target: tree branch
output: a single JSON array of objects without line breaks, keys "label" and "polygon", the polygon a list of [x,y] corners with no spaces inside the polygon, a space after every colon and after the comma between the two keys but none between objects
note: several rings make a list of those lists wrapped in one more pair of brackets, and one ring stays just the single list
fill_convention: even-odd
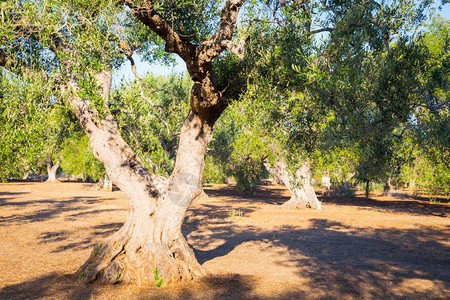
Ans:
[{"label": "tree branch", "polygon": [[5,67],[6,68],[9,62],[8,58],[4,51],[1,48],[0,51],[0,65],[1,67]]},{"label": "tree branch", "polygon": [[232,42],[228,40],[224,41],[222,41],[222,44],[229,49],[231,53],[235,54],[237,56],[241,59],[244,59],[244,50],[245,42],[248,40],[249,36],[245,36],[247,37],[242,37],[239,43],[240,44],[235,44]]},{"label": "tree branch", "polygon": [[191,53],[195,51],[195,46],[187,41],[183,40],[181,36],[170,26],[164,18],[155,11],[153,2],[149,0],[145,0],[141,1],[137,0],[122,0],[128,6],[129,6],[135,16],[166,42],[165,49],[168,52],[177,54],[186,62],[191,62],[192,58]]},{"label": "tree branch", "polygon": [[331,32],[335,29],[330,27],[329,27],[313,30],[311,30],[311,26],[312,24],[311,19],[312,21],[312,17],[311,13],[306,4],[305,1],[300,1],[300,6],[307,17],[306,26],[307,35],[310,36],[318,33],[325,32]]},{"label": "tree branch", "polygon": [[137,79],[140,80],[142,79],[137,72],[135,63],[133,58],[132,57],[133,52],[129,53],[127,53],[126,56],[129,61],[130,61],[131,67],[132,72]]},{"label": "tree branch", "polygon": [[331,32],[335,29],[330,27],[326,27],[324,28],[313,30],[308,30],[307,33],[308,35],[312,35],[323,32]]},{"label": "tree branch", "polygon": [[197,49],[198,57],[199,62],[204,63],[209,63],[213,59],[221,54],[221,52],[225,49],[230,45],[233,35],[238,14],[240,8],[243,4],[245,0],[226,0],[222,9],[221,17],[218,29],[211,39],[202,43]]}]

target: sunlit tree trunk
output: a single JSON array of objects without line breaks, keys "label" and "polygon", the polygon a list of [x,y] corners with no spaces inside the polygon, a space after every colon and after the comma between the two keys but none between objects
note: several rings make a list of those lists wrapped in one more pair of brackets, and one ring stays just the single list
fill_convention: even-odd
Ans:
[{"label": "sunlit tree trunk", "polygon": [[116,120],[111,115],[107,104],[111,79],[111,72],[102,72],[96,77],[105,101],[102,118],[98,112],[101,108],[94,108],[88,99],[80,98],[77,92],[79,88],[75,79],[71,80],[68,85],[72,90],[70,102],[81,125],[88,136],[95,156],[104,163],[106,171],[115,185],[121,189],[129,200],[129,214],[122,228],[108,239],[97,245],[84,265],[79,269],[78,274],[87,282],[95,281],[113,283],[120,281],[134,282],[140,285],[154,284],[157,277],[165,282],[189,279],[206,273],[196,259],[181,232],[181,226],[187,211],[193,200],[202,193],[202,178],[206,148],[211,138],[213,126],[228,104],[226,97],[235,97],[240,91],[227,86],[219,88],[211,61],[228,48],[242,58],[242,47],[234,46],[232,39],[238,12],[244,0],[228,0],[224,1],[218,29],[212,38],[198,45],[187,42],[154,10],[153,2],[149,1],[145,2],[125,0],[133,14],[166,42],[165,51],[177,53],[185,62],[188,72],[194,83],[191,92],[190,111],[181,129],[174,171],[168,179],[153,174],[146,169],[136,154],[123,139],[120,134]]},{"label": "sunlit tree trunk", "polygon": [[304,161],[302,165],[297,169],[295,173],[291,172],[287,167],[282,158],[281,158],[276,161],[274,166],[270,165],[270,163],[266,162],[264,164],[268,171],[275,177],[282,181],[291,193],[291,198],[281,206],[284,208],[311,208],[321,210],[321,204],[317,197],[311,184],[311,167],[309,161]]},{"label": "sunlit tree trunk", "polygon": [[197,115],[191,112],[183,125],[175,169],[168,182],[149,173],[121,137],[114,122],[104,122],[104,128],[90,131],[91,145],[97,155],[104,163],[112,179],[126,195],[129,200],[129,214],[123,227],[109,239],[97,245],[88,261],[82,266],[79,272],[89,283],[95,280],[103,282],[132,281],[142,285],[155,283],[154,270],[166,282],[177,280],[190,279],[197,275],[205,274],[181,233],[181,226],[190,203],[202,192],[202,175],[206,146],[211,137],[212,128]]},{"label": "sunlit tree trunk", "polygon": [[47,157],[46,162],[48,178],[46,181],[46,182],[50,183],[54,183],[59,182],[57,179],[57,171],[60,165],[60,163],[59,161],[55,161],[57,162],[53,164],[52,159],[49,157]]}]

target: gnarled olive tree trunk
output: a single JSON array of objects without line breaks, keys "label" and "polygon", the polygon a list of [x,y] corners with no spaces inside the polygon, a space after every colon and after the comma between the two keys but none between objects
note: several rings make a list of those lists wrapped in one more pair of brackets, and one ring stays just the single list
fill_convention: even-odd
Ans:
[{"label": "gnarled olive tree trunk", "polygon": [[156,176],[148,171],[120,134],[116,120],[109,114],[100,120],[90,106],[89,100],[76,97],[76,81],[70,84],[74,90],[70,101],[81,124],[89,138],[95,156],[104,163],[106,171],[110,176],[112,181],[124,192],[129,201],[129,214],[122,228],[109,238],[97,244],[86,263],[79,269],[79,275],[87,282],[99,281],[105,283],[114,283],[120,281],[134,282],[140,285],[147,285],[155,282],[154,272],[166,282],[188,279],[205,273],[197,261],[181,232],[181,226],[187,210],[191,203],[202,191],[202,176],[206,147],[211,138],[212,126],[217,118],[210,120],[191,110],[182,128],[174,172],[169,179]]},{"label": "gnarled olive tree trunk", "polygon": [[89,259],[79,270],[80,274],[88,282],[98,281],[108,283],[123,281],[134,282],[141,285],[147,285],[155,282],[154,270],[166,282],[188,279],[204,273],[181,232],[181,226],[187,210],[194,198],[198,196],[202,189],[202,175],[206,146],[211,137],[212,128],[197,115],[191,112],[185,122],[181,134],[177,160],[173,174],[168,180],[156,176],[148,172],[120,135],[117,126],[113,120],[104,120],[100,128],[86,127],[95,153],[104,163],[112,179],[126,195],[129,200],[129,214],[123,227],[107,240],[97,244]]},{"label": "gnarled olive tree trunk", "polygon": [[288,169],[283,159],[279,157],[274,166],[267,162],[264,163],[267,170],[275,177],[282,181],[291,193],[291,198],[281,206],[284,208],[311,208],[321,210],[321,204],[317,197],[311,184],[311,168],[310,164],[307,160],[296,170],[295,174]]},{"label": "gnarled olive tree trunk", "polygon": [[125,194],[129,201],[129,214],[122,228],[108,239],[97,244],[86,263],[79,269],[78,274],[87,282],[99,281],[106,283],[114,283],[120,281],[134,282],[140,285],[154,284],[156,280],[161,279],[166,282],[190,279],[205,273],[182,234],[181,227],[187,210],[193,201],[202,191],[202,178],[206,148],[211,138],[213,125],[227,106],[224,94],[225,87],[218,87],[211,61],[228,47],[232,52],[240,50],[231,41],[238,11],[244,0],[225,0],[218,29],[211,39],[198,45],[187,42],[172,29],[169,24],[154,10],[152,1],[146,1],[143,5],[140,1],[125,0],[133,14],[166,42],[166,51],[177,53],[185,61],[190,76],[194,83],[191,92],[191,107],[181,131],[174,171],[168,179],[157,176],[148,171],[136,154],[123,139],[119,131],[117,123],[109,111],[107,103],[111,79],[111,72],[102,72],[96,77],[105,101],[102,115],[98,111],[103,109],[96,106],[88,99],[80,98],[77,92],[79,88],[75,78],[67,84],[72,90],[69,102],[74,109],[76,115],[89,138],[95,156],[104,163],[106,171],[113,181]]}]

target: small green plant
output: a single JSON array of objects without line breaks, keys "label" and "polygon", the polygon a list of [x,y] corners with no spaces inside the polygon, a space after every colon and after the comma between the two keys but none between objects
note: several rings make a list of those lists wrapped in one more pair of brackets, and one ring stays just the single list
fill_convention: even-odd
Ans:
[{"label": "small green plant", "polygon": [[99,255],[101,247],[102,247],[102,244],[100,243],[94,247],[94,251],[95,255]]},{"label": "small green plant", "polygon": [[121,273],[118,273],[117,275],[117,279],[118,281],[121,275]]},{"label": "small green plant", "polygon": [[242,219],[244,218],[244,214],[242,210],[240,209],[237,210],[233,209],[232,208],[229,219],[233,220],[238,219]]},{"label": "small green plant", "polygon": [[79,281],[80,280],[84,277],[84,273],[82,271],[78,276]]},{"label": "small green plant", "polygon": [[155,281],[156,281],[155,283],[156,287],[160,287],[163,283],[163,280],[161,275],[158,275],[158,272],[156,266],[153,271]]}]

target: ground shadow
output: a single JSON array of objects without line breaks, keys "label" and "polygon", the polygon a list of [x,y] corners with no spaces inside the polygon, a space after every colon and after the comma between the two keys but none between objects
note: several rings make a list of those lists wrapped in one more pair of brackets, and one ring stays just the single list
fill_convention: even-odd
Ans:
[{"label": "ground shadow", "polygon": [[[309,279],[308,286],[312,289],[318,289],[332,293],[338,291],[339,296],[354,297],[378,297],[382,295],[389,297],[394,297],[393,286],[409,279],[423,279],[448,284],[450,280],[450,275],[448,267],[450,263],[450,248],[441,242],[447,233],[431,228],[410,229],[406,230],[354,228],[346,226],[338,222],[330,222],[325,219],[313,219],[310,228],[300,230],[290,226],[284,226],[270,230],[265,230],[252,226],[247,226],[243,232],[241,227],[231,226],[227,223],[214,229],[214,234],[202,238],[202,243],[207,244],[208,239],[212,241],[219,239],[226,241],[214,249],[207,251],[198,250],[193,246],[196,256],[201,263],[229,254],[239,245],[249,242],[267,243],[275,247],[280,246],[288,249],[291,260],[279,263],[289,265],[296,264],[299,274]],[[422,295],[428,298],[433,295],[437,297],[445,295],[444,289],[432,291],[430,295]],[[412,295],[417,291],[411,291]],[[190,228],[190,232],[195,230]]]},{"label": "ground shadow", "polygon": [[[57,217],[65,213],[70,213],[67,217],[72,220],[89,215],[96,214],[103,211],[113,211],[119,209],[91,209],[89,205],[90,204],[98,202],[112,200],[111,198],[91,197],[74,197],[65,200],[53,199],[32,200],[26,201],[9,201],[12,199],[0,199],[1,202],[0,206],[7,206],[16,207],[18,213],[7,216],[0,216],[0,226],[24,223],[40,222],[48,220],[48,219]],[[27,208],[33,208],[36,206],[36,209],[27,210]],[[42,207],[37,207],[39,205],[45,205]]]},{"label": "ground shadow", "polygon": [[380,209],[395,212],[406,213],[414,215],[428,215],[440,217],[447,217],[450,210],[450,206],[443,204],[431,204],[427,199],[408,197],[406,197],[401,200],[397,200],[378,199],[358,197],[322,197],[321,199],[324,205],[329,204],[333,204],[347,206],[354,206],[358,207]]},{"label": "ground shadow", "polygon": [[235,186],[227,185],[229,186],[223,186],[219,188],[214,188],[206,186],[204,188],[205,193],[209,196],[214,197],[226,197],[228,202],[231,204],[237,203],[242,204],[267,204],[280,205],[289,200],[289,198],[282,195],[285,190],[283,187],[273,187],[269,188],[265,186],[258,186],[255,191],[248,191],[240,192],[236,191]]},{"label": "ground shadow", "polygon": [[103,239],[108,237],[122,227],[123,223],[117,222],[113,222],[115,223],[110,223],[98,225],[92,228],[92,232],[88,235],[81,239],[73,237],[70,231],[65,230],[57,231],[45,232],[41,234],[38,238],[40,244],[57,243],[65,241],[67,242],[62,245],[56,246],[52,252],[53,253],[58,253],[70,250],[81,250],[88,249],[93,247],[94,243],[98,242]]},{"label": "ground shadow", "polygon": [[[122,298],[131,299],[241,299],[265,299],[255,295],[253,287],[254,283],[252,276],[242,276],[237,274],[233,274],[217,276],[209,276],[193,281],[182,284],[158,288],[156,287],[138,288],[121,284],[113,285],[85,284],[77,279],[74,274],[68,274],[50,273],[50,274],[22,283],[7,286],[0,290],[0,299],[39,299],[43,298],[56,299],[67,299],[71,300],[99,298],[118,299]],[[271,297],[271,299],[294,299],[294,296],[305,296],[303,292],[297,291]]]}]

